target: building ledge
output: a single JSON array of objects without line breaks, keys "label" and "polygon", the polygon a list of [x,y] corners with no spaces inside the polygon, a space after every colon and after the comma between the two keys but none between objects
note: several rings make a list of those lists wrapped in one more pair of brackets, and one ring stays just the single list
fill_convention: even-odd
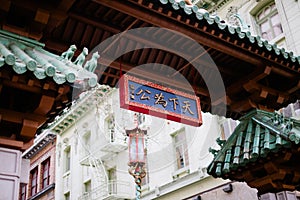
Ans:
[{"label": "building ledge", "polygon": [[54,190],[55,186],[55,183],[49,185],[48,186],[33,196],[27,199],[29,200],[33,200],[38,199],[43,195],[51,190]]}]

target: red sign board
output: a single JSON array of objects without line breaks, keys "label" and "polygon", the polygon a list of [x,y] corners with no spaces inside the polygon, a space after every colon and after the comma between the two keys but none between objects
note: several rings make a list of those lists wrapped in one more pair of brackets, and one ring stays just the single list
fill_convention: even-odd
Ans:
[{"label": "red sign board", "polygon": [[183,123],[195,126],[200,126],[202,122],[200,103],[199,97],[186,93],[165,87],[148,81],[139,79],[135,77],[127,75],[123,75],[120,81],[120,100],[121,108],[132,110],[138,112],[155,116],[168,119],[174,121]]}]

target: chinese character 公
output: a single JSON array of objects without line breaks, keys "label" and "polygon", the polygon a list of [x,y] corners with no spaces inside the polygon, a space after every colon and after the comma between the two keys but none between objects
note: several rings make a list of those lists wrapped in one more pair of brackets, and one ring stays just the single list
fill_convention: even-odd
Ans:
[{"label": "chinese character \u516c", "polygon": [[146,96],[146,94],[144,93],[151,94],[151,91],[147,90],[144,91],[143,89],[139,89],[141,90],[135,94],[138,96],[142,94],[143,95],[139,98],[142,100],[149,100],[150,98],[150,96]]}]

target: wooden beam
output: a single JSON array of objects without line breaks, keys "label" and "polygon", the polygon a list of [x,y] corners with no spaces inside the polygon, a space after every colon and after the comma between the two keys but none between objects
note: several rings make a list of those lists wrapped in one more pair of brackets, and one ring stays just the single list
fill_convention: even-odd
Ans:
[{"label": "wooden beam", "polygon": [[[285,176],[287,172],[284,170],[278,169],[280,170],[272,174],[266,174],[264,177],[260,178],[256,178],[255,180],[247,182],[248,181],[246,181],[249,186],[254,187],[259,189],[260,188],[266,185],[270,184],[272,185],[274,189],[280,189],[282,188],[278,188],[277,182],[281,182],[283,181]],[[274,179],[276,182],[275,184],[273,181]]]},{"label": "wooden beam", "polygon": [[[123,63],[122,61],[122,70],[131,74],[134,75],[148,79],[157,80],[163,84],[169,85],[171,86],[175,86],[180,89],[185,90],[183,91],[195,92],[197,94],[209,97],[209,94],[207,90],[199,87],[199,86],[194,85],[190,86],[195,90],[193,91],[191,91],[189,87],[184,83],[177,81],[175,79],[164,76],[157,74],[152,73],[138,68],[133,68],[135,67],[127,63]],[[110,67],[119,70],[120,68],[120,63],[116,61],[113,61],[110,65]],[[100,58],[99,63],[105,66],[107,66],[108,60],[101,59]]]},{"label": "wooden beam", "polygon": [[76,0],[63,0],[61,1],[60,2],[60,3],[58,7],[58,9],[62,10],[62,11],[66,12],[71,8],[75,1]]},{"label": "wooden beam", "polygon": [[232,94],[236,93],[241,90],[242,86],[246,84],[247,82],[252,81],[258,81],[269,75],[271,71],[271,67],[267,66],[264,69],[262,68],[257,67],[256,70],[252,72],[252,73],[247,76],[242,78],[226,88],[226,92],[230,97],[230,94]]},{"label": "wooden beam", "polygon": [[3,80],[3,85],[7,87],[14,88],[22,90],[33,93],[41,93],[42,91],[43,90],[39,87],[32,86],[25,84],[20,83],[9,80]]},{"label": "wooden beam", "polygon": [[125,31],[120,33],[116,39],[109,44],[110,45],[106,47],[101,53],[105,53],[108,49],[118,41],[126,32],[127,31],[133,27],[131,26],[134,26],[139,20],[137,19],[135,20],[127,27]]},{"label": "wooden beam", "polygon": [[34,113],[35,113],[39,115],[45,115],[52,109],[55,99],[54,97],[50,97],[50,96],[43,95],[40,100],[39,106],[35,109]]},{"label": "wooden beam", "polygon": [[120,31],[120,30],[112,25],[109,25],[102,22],[96,21],[95,20],[84,17],[73,12],[71,12],[70,14],[69,12],[69,17],[76,20],[84,23],[95,27],[112,33],[115,34],[119,33]]},{"label": "wooden beam", "polygon": [[271,161],[270,161],[264,164],[264,166],[265,170],[269,173],[267,174],[272,174],[278,171],[278,167],[275,165],[277,164],[275,164]]},{"label": "wooden beam", "polygon": [[211,48],[207,48],[209,49],[205,50],[200,54],[191,60],[191,62],[190,62],[185,65],[181,67],[177,70],[175,70],[177,71],[173,73],[170,77],[173,77],[181,71],[188,67],[190,65],[191,65],[192,62],[194,62],[205,54],[209,54],[208,53],[209,50],[210,52]]},{"label": "wooden beam", "polygon": [[229,43],[222,40],[216,36],[211,35],[205,32],[201,32],[200,30],[196,31],[189,26],[182,22],[168,17],[163,17],[161,13],[157,14],[154,10],[150,10],[135,3],[131,3],[127,1],[113,1],[93,0],[97,3],[110,8],[114,9],[131,16],[141,20],[159,27],[166,28],[177,31],[178,30],[184,35],[188,36],[194,39],[203,45],[210,47],[239,59],[244,60],[254,65],[259,66],[263,65],[262,61],[253,53],[247,52],[243,49],[237,47]]},{"label": "wooden beam", "polygon": [[[197,59],[193,57],[185,52],[179,49],[173,48],[167,47],[169,46],[164,46],[158,42],[156,42],[154,38],[152,39],[146,39],[141,36],[141,37],[127,33],[126,35],[122,34],[123,38],[125,38],[125,36],[128,41],[134,41],[141,44],[149,46],[153,46],[158,49],[165,49],[165,51],[175,53],[173,54],[179,55],[185,58],[189,58],[193,60],[196,64],[210,68],[214,68],[215,70],[215,65],[202,59]],[[108,25],[102,22],[97,21],[97,22],[94,21],[85,17],[80,16],[74,13],[70,13],[70,17],[71,17],[83,23],[99,28],[104,31],[109,31],[110,33],[117,34],[121,31],[120,30],[111,26]],[[61,52],[65,51],[68,47],[67,45],[64,45],[58,42],[57,42],[49,40],[45,42],[47,47],[49,49]],[[225,72],[226,67],[218,66],[220,67],[218,67],[221,72]],[[212,48],[207,48],[209,49],[205,51],[204,50],[203,55],[208,52]],[[202,56],[196,56],[197,58]],[[183,69],[187,67],[185,65]],[[188,63],[187,65],[191,64],[192,63]],[[104,52],[100,52],[101,54]]]},{"label": "wooden beam", "polygon": [[34,138],[34,134],[35,135],[37,130],[39,126],[39,123],[36,121],[25,119],[23,121],[22,128],[20,134],[22,136],[28,138]]},{"label": "wooden beam", "polygon": [[13,139],[1,138],[0,136],[0,147],[8,147],[14,149],[20,149],[22,148],[24,143],[22,141],[18,141]]},{"label": "wooden beam", "polygon": [[232,110],[236,112],[240,112],[247,111],[253,108],[257,108],[257,105],[252,102],[249,98],[239,101],[234,101],[229,103],[231,103],[230,106],[230,110]]},{"label": "wooden beam", "polygon": [[291,94],[300,89],[300,81],[298,81],[297,85],[288,90],[288,93]]},{"label": "wooden beam", "polygon": [[29,119],[27,120],[37,121],[39,124],[39,126],[46,122],[46,117],[44,116],[39,115],[30,113],[23,113],[15,111],[5,109],[1,108],[0,109],[0,115],[2,115],[2,120],[3,120],[15,123],[21,124],[23,123],[23,119]]},{"label": "wooden beam", "polygon": [[253,91],[251,90],[264,91],[274,96],[278,97],[281,96],[279,97],[284,97],[285,99],[289,99],[289,94],[285,91],[281,91],[268,87],[265,86],[260,84],[253,81],[249,81],[249,82],[243,85],[244,89],[249,92]]}]

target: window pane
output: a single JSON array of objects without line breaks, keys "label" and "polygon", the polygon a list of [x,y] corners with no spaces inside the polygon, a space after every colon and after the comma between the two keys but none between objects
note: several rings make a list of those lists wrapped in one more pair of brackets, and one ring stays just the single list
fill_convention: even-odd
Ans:
[{"label": "window pane", "polygon": [[271,9],[272,8],[269,7],[265,8],[265,12],[264,10],[265,15],[268,15],[270,13]]},{"label": "window pane", "polygon": [[36,167],[35,170],[34,168],[31,172],[31,185],[30,192],[31,196],[35,195],[37,192],[37,174],[38,172]]},{"label": "window pane", "polygon": [[270,30],[269,22],[267,21],[265,22],[260,25],[260,26],[262,37],[263,38],[267,40],[268,40],[272,38],[271,28]]},{"label": "window pane", "polygon": [[70,169],[70,153],[71,149],[70,148],[66,150],[65,153],[65,160],[66,158],[65,163],[65,171],[69,171]]},{"label": "window pane", "polygon": [[20,194],[21,192],[20,199],[21,200],[25,200],[26,198],[26,191],[27,187],[26,189],[26,184],[21,184],[21,190]]},{"label": "window pane", "polygon": [[91,181],[87,181],[89,182],[85,182],[84,185],[84,191],[86,192],[90,192],[91,190]]},{"label": "window pane", "polygon": [[283,32],[279,15],[278,14],[276,8],[275,3],[272,3],[264,8],[259,12],[258,12],[256,16],[257,22],[262,38],[267,40],[271,40],[282,33],[284,33]]},{"label": "window pane", "polygon": [[257,19],[260,20],[264,18],[264,12],[261,12],[261,13],[257,15]]},{"label": "window pane", "polygon": [[185,167],[188,166],[188,152],[186,139],[185,132],[181,132],[174,136],[174,142],[175,150],[177,165],[177,169],[180,169]]},{"label": "window pane", "polygon": [[280,19],[278,14],[275,15],[271,17],[271,21],[274,32],[274,37],[275,37],[280,34],[283,33],[282,27],[280,23]]},{"label": "window pane", "polygon": [[64,196],[65,196],[65,200],[70,200],[70,193],[66,193]]}]

